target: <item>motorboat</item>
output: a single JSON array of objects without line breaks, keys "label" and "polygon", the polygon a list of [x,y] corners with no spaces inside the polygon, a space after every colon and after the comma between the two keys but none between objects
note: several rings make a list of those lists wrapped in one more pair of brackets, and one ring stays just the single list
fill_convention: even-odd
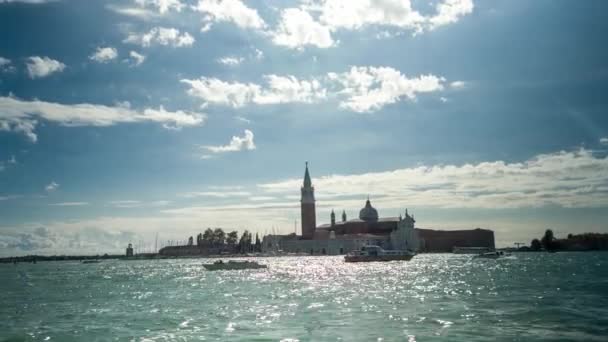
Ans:
[{"label": "motorboat", "polygon": [[506,257],[511,255],[502,251],[494,251],[492,252],[482,253],[475,256],[474,258],[492,259],[496,259]]},{"label": "motorboat", "polygon": [[400,260],[407,261],[412,259],[415,255],[415,253],[407,250],[385,250],[379,246],[373,245],[365,245],[367,246],[362,246],[360,250],[350,253],[345,256],[345,262],[362,262],[385,261],[389,261]]},{"label": "motorboat", "polygon": [[232,270],[255,269],[263,269],[268,267],[265,265],[259,264],[253,261],[233,261],[233,260],[226,262],[222,260],[218,260],[212,264],[202,264],[206,269],[210,271],[221,270]]}]

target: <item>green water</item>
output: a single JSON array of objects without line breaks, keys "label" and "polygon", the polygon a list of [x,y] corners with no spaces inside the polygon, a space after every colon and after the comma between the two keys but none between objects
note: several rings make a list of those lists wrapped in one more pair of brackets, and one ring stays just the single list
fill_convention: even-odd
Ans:
[{"label": "green water", "polygon": [[82,264],[71,262],[50,262],[34,264],[0,265],[1,292],[0,307],[0,341],[364,341],[608,341],[608,253],[519,253],[510,258],[499,260],[474,260],[468,255],[419,255],[409,262],[345,264],[340,257],[295,257],[256,259],[268,265],[268,270],[253,270],[208,272],[201,266],[205,259],[132,261],[107,261],[97,264]]}]

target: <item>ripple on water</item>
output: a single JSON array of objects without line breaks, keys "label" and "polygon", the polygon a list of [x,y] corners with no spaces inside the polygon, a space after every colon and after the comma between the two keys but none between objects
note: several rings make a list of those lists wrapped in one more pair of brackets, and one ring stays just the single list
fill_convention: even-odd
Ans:
[{"label": "ripple on water", "polygon": [[442,339],[458,341],[513,340],[578,340],[601,341],[608,335],[608,299],[605,290],[608,283],[607,253],[577,253],[547,254],[523,253],[514,258],[499,261],[473,260],[467,255],[418,255],[412,261],[366,264],[345,264],[340,257],[290,257],[258,260],[269,265],[269,269],[232,272],[206,272],[197,259],[138,261],[109,261],[92,265],[59,262],[39,263],[35,265],[0,265],[1,284],[0,313],[5,319],[0,321],[0,340],[23,337],[18,339],[74,341],[95,339],[100,336],[113,337],[119,340],[150,341],[186,340],[239,341],[255,339],[281,341],[316,341],[425,340]]}]

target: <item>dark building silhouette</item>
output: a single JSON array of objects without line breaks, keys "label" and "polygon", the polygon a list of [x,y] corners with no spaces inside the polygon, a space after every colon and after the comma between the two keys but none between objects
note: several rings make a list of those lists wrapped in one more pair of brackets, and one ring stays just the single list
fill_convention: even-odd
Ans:
[{"label": "dark building silhouette", "polygon": [[126,249],[126,257],[132,257],[133,255],[133,248],[131,243],[129,243],[127,248]]},{"label": "dark building silhouette", "polygon": [[436,230],[415,228],[415,217],[405,209],[405,216],[393,217],[379,217],[378,212],[372,205],[369,196],[361,210],[358,218],[348,220],[343,210],[341,222],[336,222],[333,209],[330,215],[330,223],[316,226],[316,217],[314,192],[307,162],[306,164],[303,186],[301,188],[301,199],[302,237],[287,236],[283,238],[277,237],[267,241],[266,246],[291,252],[308,252],[312,254],[342,254],[368,244],[378,245],[383,247],[399,249],[405,246],[410,249],[427,252],[452,252],[454,247],[485,247],[494,250],[494,232],[486,229],[456,230]]},{"label": "dark building silhouette", "polygon": [[308,166],[308,162],[306,162],[306,166],[304,180],[303,185],[301,189],[301,219],[302,239],[313,239],[316,226],[316,214],[315,205],[314,190],[309,173]]}]

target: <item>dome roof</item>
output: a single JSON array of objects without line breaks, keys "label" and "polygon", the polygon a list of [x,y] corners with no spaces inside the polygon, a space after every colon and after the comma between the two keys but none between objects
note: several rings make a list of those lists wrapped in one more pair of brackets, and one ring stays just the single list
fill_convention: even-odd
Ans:
[{"label": "dome roof", "polygon": [[366,203],[365,207],[360,210],[359,217],[361,220],[368,221],[377,221],[378,219],[378,214],[376,209],[372,207],[369,198],[366,202]]}]

